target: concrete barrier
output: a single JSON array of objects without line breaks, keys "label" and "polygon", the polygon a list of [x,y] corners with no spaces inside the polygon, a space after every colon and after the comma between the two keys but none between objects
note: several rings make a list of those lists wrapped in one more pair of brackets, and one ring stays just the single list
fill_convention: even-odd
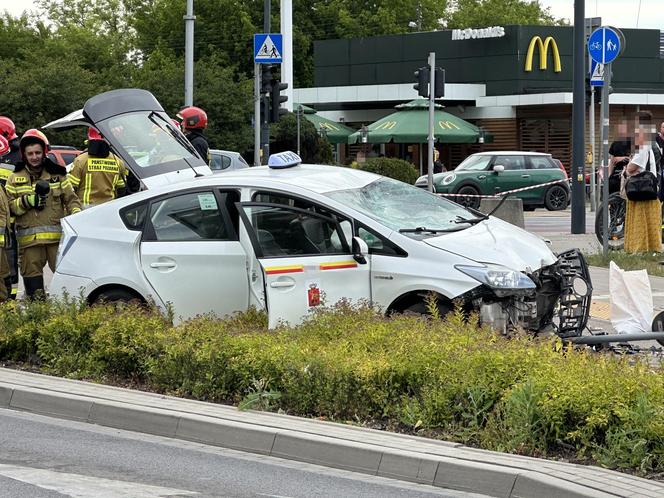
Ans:
[{"label": "concrete barrier", "polygon": [[[506,198],[500,208],[492,215],[517,226],[521,228],[525,228],[522,199],[518,198]],[[479,209],[483,213],[488,214],[503,200],[499,198],[482,198]]]}]

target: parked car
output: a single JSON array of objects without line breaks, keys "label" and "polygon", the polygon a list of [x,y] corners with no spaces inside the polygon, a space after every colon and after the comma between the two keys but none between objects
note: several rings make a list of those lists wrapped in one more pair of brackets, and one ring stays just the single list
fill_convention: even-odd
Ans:
[{"label": "parked car", "polygon": [[241,169],[249,167],[249,164],[243,158],[240,153],[231,151],[212,149],[211,148],[210,153],[211,158],[210,163],[210,168],[213,173],[224,172]]},{"label": "parked car", "polygon": [[[511,325],[538,331],[551,325],[566,334],[583,330],[588,317],[591,285],[583,257],[577,250],[556,257],[542,239],[494,217],[480,216],[459,205],[402,182],[355,169],[303,164],[295,153],[285,152],[271,156],[267,167],[246,168],[214,176],[192,148],[168,127],[168,116],[150,93],[143,90],[117,90],[89,99],[79,119],[63,118],[45,127],[66,127],[76,122],[97,127],[148,189],[64,218],[56,269],[50,288],[51,295],[81,295],[89,301],[137,300],[153,301],[163,308],[172,305],[176,317],[184,319],[208,312],[223,316],[255,306],[267,311],[270,328],[284,321],[295,324],[322,303],[333,304],[342,299],[373,302],[387,313],[407,311],[425,313],[427,296],[435,293],[442,314],[450,311],[456,301],[479,313],[482,322],[502,330]],[[125,148],[128,142],[150,152],[148,165],[141,166]],[[131,141],[104,133],[116,126],[132,129]],[[156,121],[165,133],[158,141],[148,133]],[[585,281],[584,296],[579,295],[576,279]]]},{"label": "parked car", "polygon": [[[470,155],[453,171],[434,175],[434,188],[437,193],[462,194],[469,197],[451,198],[469,207],[478,208],[481,200],[480,195],[494,195],[498,193],[567,179],[567,174],[561,162],[554,158],[549,154],[533,152],[506,152],[483,152]],[[543,206],[549,210],[562,210],[568,207],[570,196],[569,185],[565,182],[515,193],[514,196],[521,198],[525,209],[530,210]],[[427,188],[427,176],[422,176],[416,181],[416,186]]]},{"label": "parked car", "polygon": [[82,151],[70,146],[52,145],[48,154],[48,157],[55,162],[60,165],[66,167],[72,163],[76,157],[82,153]]}]

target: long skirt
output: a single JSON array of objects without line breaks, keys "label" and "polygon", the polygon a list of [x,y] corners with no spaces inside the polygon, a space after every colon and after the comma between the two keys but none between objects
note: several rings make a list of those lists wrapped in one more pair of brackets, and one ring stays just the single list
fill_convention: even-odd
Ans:
[{"label": "long skirt", "polygon": [[651,252],[660,252],[662,249],[662,212],[660,200],[642,201],[633,201],[627,200],[626,209],[624,247],[625,251],[630,253]]}]

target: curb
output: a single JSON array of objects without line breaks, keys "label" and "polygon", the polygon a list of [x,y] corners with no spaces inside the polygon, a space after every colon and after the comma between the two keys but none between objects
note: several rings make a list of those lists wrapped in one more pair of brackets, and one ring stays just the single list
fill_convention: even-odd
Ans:
[{"label": "curb", "polygon": [[179,439],[232,449],[423,484],[498,497],[593,497],[640,496],[651,498],[664,497],[664,484],[602,469],[468,448],[461,445],[314,420],[261,412],[239,412],[233,407],[218,405],[39,375],[0,369],[0,407],[120,429]]}]

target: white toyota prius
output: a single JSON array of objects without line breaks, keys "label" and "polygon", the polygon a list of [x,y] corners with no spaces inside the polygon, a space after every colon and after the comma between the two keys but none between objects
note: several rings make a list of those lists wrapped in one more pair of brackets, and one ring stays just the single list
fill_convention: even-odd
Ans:
[{"label": "white toyota prius", "polygon": [[288,152],[271,156],[268,165],[213,176],[149,91],[117,90],[91,98],[82,109],[44,127],[55,128],[95,125],[142,183],[142,191],[64,218],[56,271],[50,287],[50,295],[83,295],[89,302],[131,300],[153,301],[163,309],[171,305],[179,321],[207,312],[223,316],[255,306],[267,311],[271,328],[283,321],[296,324],[314,308],[343,300],[372,302],[387,313],[408,311],[425,313],[427,296],[435,295],[441,311],[447,312],[457,304],[480,314],[481,321],[502,330],[514,325],[537,331],[552,326],[559,335],[577,335],[587,322],[592,288],[584,259],[577,250],[555,255],[540,238],[503,221],[463,207],[415,187],[384,177],[348,168],[300,164],[299,156]]}]

